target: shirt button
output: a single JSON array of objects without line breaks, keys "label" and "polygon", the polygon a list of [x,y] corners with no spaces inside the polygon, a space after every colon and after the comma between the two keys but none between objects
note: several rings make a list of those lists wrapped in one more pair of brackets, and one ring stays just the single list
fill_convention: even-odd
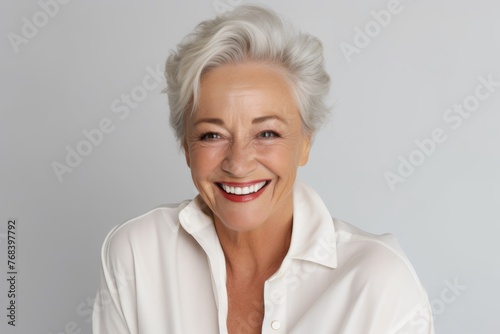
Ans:
[{"label": "shirt button", "polygon": [[275,320],[275,322],[274,320],[271,324],[271,328],[274,330],[279,330],[281,326],[281,323],[280,322]]}]

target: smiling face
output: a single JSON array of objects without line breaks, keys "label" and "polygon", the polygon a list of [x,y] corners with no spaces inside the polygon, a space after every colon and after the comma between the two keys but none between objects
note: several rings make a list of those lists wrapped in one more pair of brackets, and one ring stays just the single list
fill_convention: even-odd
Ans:
[{"label": "smiling face", "polygon": [[191,170],[193,181],[201,196],[213,213],[215,222],[235,231],[249,231],[271,224],[285,224],[291,222],[293,210],[293,199],[292,192],[298,166],[303,165],[307,162],[310,145],[310,138],[304,134],[300,114],[287,84],[279,72],[267,65],[250,63],[227,65],[211,70],[201,77],[200,92],[198,107],[193,117],[187,121],[186,134],[184,145],[187,163]]}]

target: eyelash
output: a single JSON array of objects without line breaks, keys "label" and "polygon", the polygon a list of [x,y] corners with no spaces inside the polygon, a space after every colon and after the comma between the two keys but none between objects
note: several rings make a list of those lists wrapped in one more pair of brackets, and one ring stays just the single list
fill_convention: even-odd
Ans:
[{"label": "eyelash", "polygon": [[[281,137],[280,134],[275,131],[269,130],[266,130],[259,132],[257,136],[260,139],[268,139],[277,138]],[[200,141],[210,141],[222,138],[222,135],[216,132],[207,132],[202,134],[199,138]],[[217,138],[213,137],[217,136]]]},{"label": "eyelash", "polygon": [[[270,130],[266,130],[264,131],[263,131],[258,134],[259,138],[265,138],[263,139],[273,138],[277,138],[282,137],[275,131]],[[271,134],[271,136],[266,136],[263,134]]]},{"label": "eyelash", "polygon": [[[203,133],[200,137],[199,140],[204,141],[209,141],[221,138],[222,137],[219,133],[213,132],[205,132],[207,133]],[[212,138],[209,136],[216,136],[219,138]]]}]

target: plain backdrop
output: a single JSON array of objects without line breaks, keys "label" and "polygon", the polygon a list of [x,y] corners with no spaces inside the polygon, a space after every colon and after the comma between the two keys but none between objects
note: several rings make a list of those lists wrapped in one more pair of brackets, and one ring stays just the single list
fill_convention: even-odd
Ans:
[{"label": "plain backdrop", "polygon": [[[299,178],[316,188],[334,216],[373,233],[394,233],[414,266],[432,301],[437,334],[500,334],[500,258],[500,148],[500,19],[500,4],[495,0],[375,0],[323,1],[273,0],[265,3],[324,43],[326,67],[334,82],[327,102],[334,107],[330,119],[317,134],[308,165],[300,170]],[[0,4],[1,99],[0,130],[0,268],[1,333],[91,333],[90,312],[98,281],[101,245],[110,228],[164,203],[176,203],[197,195],[188,171],[168,124],[168,103],[157,78],[170,51],[198,23],[247,0],[140,1],[106,1],[6,0]],[[7,326],[7,220],[17,221],[17,327]],[[438,130],[440,142],[428,142]],[[465,103],[470,111],[455,112]],[[83,152],[79,159],[67,152]],[[480,80],[492,82],[487,88]],[[387,175],[395,182],[391,188]],[[93,143],[86,137],[93,133]]]}]

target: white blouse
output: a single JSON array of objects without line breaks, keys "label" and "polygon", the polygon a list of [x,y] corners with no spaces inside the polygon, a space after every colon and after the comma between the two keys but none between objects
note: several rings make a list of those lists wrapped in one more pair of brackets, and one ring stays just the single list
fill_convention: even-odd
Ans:
[{"label": "white blouse", "polygon": [[[336,333],[356,334],[433,333],[432,314],[427,295],[408,260],[392,235],[372,235],[331,217],[326,207],[316,192],[304,184],[297,182],[294,191],[294,206],[292,238],[289,250],[278,271],[264,283],[265,311],[261,333],[331,334]],[[160,207],[114,228],[105,239],[102,251],[102,269],[100,285],[94,305],[93,334],[168,334],[196,334],[227,333],[226,321],[228,309],[225,260],[211,217],[204,212],[202,202],[199,196],[193,200],[184,202],[179,205]],[[251,313],[248,319],[241,319],[240,333],[245,333],[248,325],[253,319]]]}]

